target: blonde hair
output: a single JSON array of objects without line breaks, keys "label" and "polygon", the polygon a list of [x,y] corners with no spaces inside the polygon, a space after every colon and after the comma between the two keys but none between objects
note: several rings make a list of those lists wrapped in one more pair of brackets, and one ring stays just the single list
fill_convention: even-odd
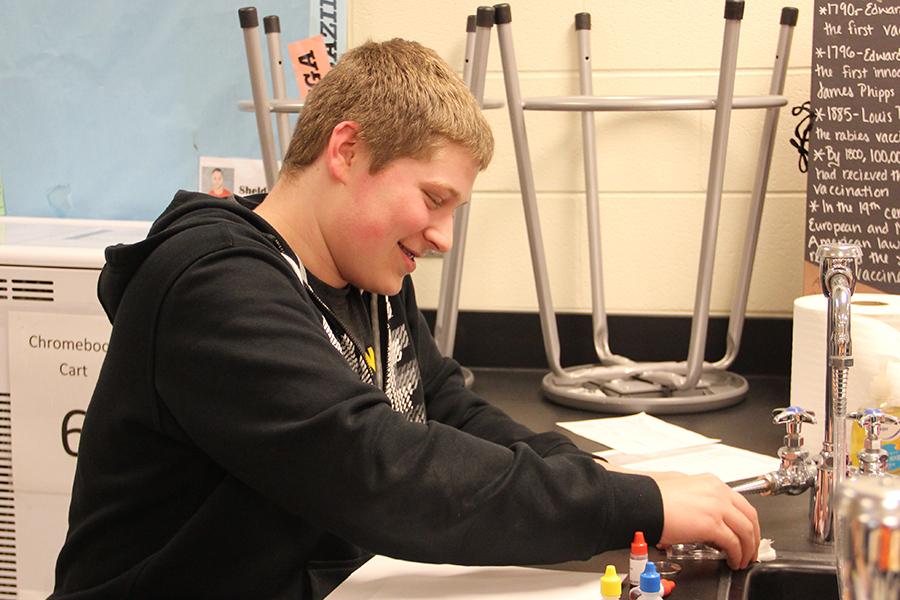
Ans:
[{"label": "blonde hair", "polygon": [[474,98],[459,76],[434,51],[414,42],[395,39],[380,43],[368,42],[347,52],[330,72],[311,90],[301,112],[283,163],[282,172],[289,175],[313,163],[325,148],[334,127],[345,120],[359,123],[359,136],[366,144],[371,156],[370,170],[373,174],[397,158],[428,158],[439,145],[448,142],[456,143],[467,149],[483,171],[492,159],[494,141],[491,131]]}]

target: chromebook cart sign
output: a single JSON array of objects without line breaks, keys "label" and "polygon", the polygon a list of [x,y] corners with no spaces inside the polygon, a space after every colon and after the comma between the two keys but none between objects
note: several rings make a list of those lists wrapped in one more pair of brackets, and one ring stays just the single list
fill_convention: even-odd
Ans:
[{"label": "chromebook cart sign", "polygon": [[84,412],[94,389],[107,350],[111,327],[105,316],[95,316],[26,312],[9,312],[9,367],[12,416],[12,450],[14,486],[16,491],[70,494]]}]

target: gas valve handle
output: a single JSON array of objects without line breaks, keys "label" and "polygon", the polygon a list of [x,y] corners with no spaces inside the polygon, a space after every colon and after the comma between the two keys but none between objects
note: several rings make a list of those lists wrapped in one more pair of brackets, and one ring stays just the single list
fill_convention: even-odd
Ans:
[{"label": "gas valve handle", "polygon": [[895,425],[900,424],[900,419],[877,408],[870,408],[859,411],[854,411],[847,415],[847,419],[853,419],[862,427],[865,432],[867,439],[872,441],[879,440],[883,429],[884,425],[889,423]]},{"label": "gas valve handle", "polygon": [[816,424],[815,412],[806,410],[800,407],[794,406],[790,406],[785,408],[778,408],[773,410],[773,423],[786,425],[788,435],[800,435],[802,423]]}]

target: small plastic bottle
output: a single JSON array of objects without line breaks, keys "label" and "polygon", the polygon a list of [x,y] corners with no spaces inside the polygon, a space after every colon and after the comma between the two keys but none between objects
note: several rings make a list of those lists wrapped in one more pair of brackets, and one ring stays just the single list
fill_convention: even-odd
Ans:
[{"label": "small plastic bottle", "polygon": [[643,572],[640,577],[640,596],[641,600],[660,600],[662,597],[662,588],[660,576],[656,570],[655,566],[652,562],[648,562]]},{"label": "small plastic bottle", "polygon": [[629,578],[630,584],[634,587],[639,586],[640,577],[648,561],[648,548],[642,531],[636,531],[631,546],[629,565]]},{"label": "small plastic bottle", "polygon": [[605,573],[601,578],[601,600],[620,600],[622,589],[622,581],[620,577],[617,573],[614,565],[607,565]]},{"label": "small plastic bottle", "polygon": [[[675,582],[672,580],[661,578],[661,584],[662,588],[661,595],[663,598],[667,597],[676,586]],[[642,595],[639,587],[635,587],[630,590],[629,599],[632,600],[638,600]]]}]

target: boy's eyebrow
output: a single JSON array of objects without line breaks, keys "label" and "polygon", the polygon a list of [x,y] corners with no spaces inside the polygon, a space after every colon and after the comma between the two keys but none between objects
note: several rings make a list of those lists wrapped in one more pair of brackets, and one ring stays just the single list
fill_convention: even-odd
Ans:
[{"label": "boy's eyebrow", "polygon": [[448,199],[455,201],[464,202],[467,200],[462,199],[461,195],[452,185],[439,182],[432,182],[431,186],[432,185],[436,188],[438,188],[442,195],[450,198]]}]

